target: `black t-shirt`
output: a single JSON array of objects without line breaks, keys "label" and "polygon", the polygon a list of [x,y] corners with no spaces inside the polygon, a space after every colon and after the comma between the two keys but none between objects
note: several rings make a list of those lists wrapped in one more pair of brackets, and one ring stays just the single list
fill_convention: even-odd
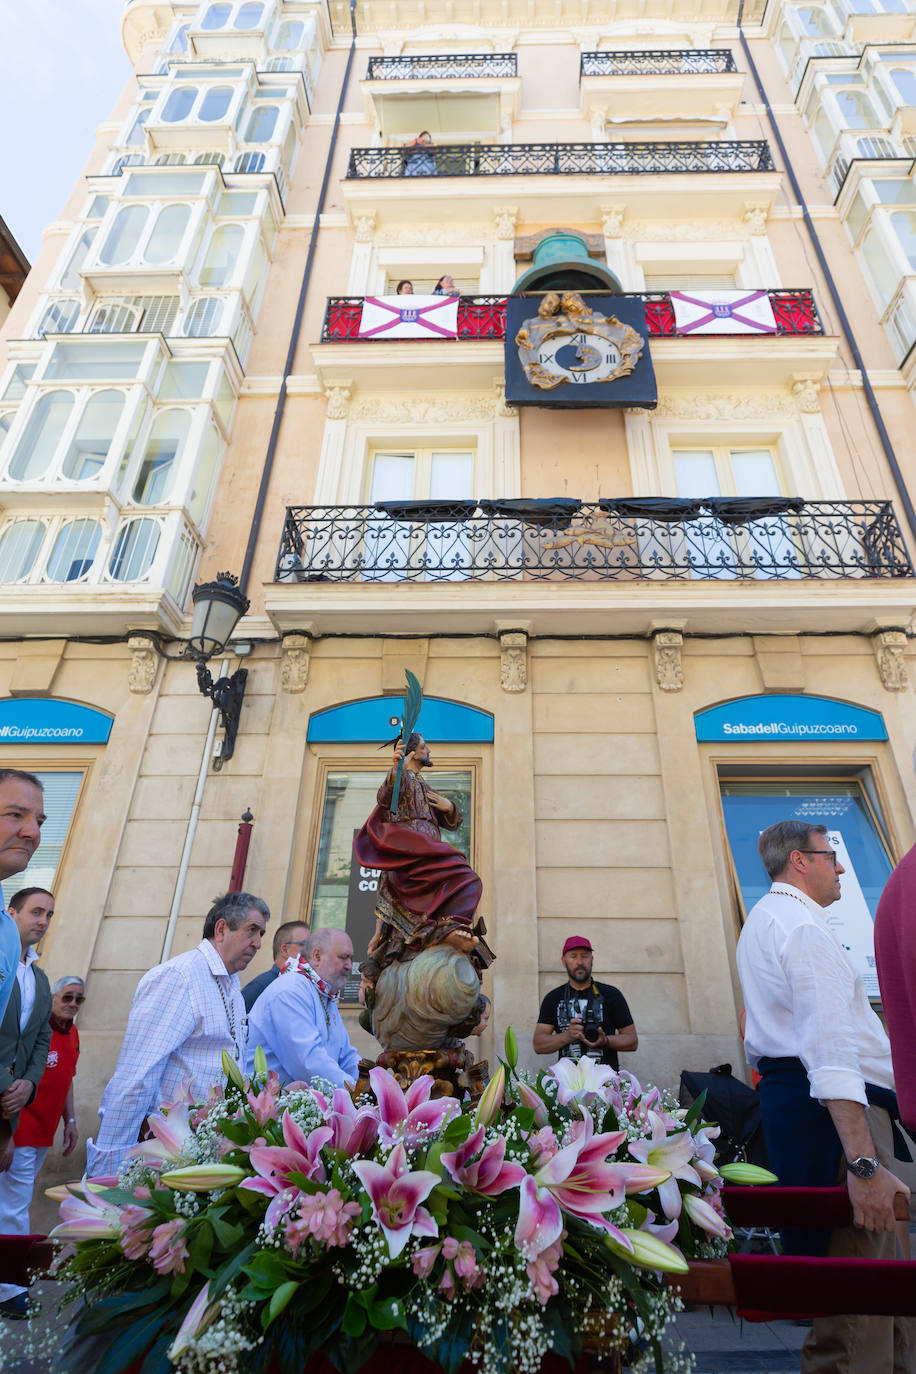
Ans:
[{"label": "black t-shirt", "polygon": [[[538,1017],[538,1023],[551,1025],[556,1030],[565,1029],[569,1022],[569,1014],[564,1021],[562,1014],[563,1004],[579,1003],[579,1011],[591,1010],[607,1035],[614,1035],[622,1028],[633,1024],[633,1018],[623,994],[615,987],[593,981],[589,987],[581,990],[572,988],[568,982],[560,987],[549,992],[542,1001]],[[600,1056],[600,1061],[616,1070],[619,1066],[617,1051],[605,1047]],[[559,1050],[560,1057],[569,1057],[572,1046],[565,1046]],[[582,1043],[582,1054],[587,1053],[589,1046]]]}]

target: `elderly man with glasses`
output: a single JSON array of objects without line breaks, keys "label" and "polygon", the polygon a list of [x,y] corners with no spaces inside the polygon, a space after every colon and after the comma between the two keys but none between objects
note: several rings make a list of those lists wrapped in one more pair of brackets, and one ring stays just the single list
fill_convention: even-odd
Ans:
[{"label": "elderly man with glasses", "polygon": [[[63,1120],[62,1155],[70,1155],[76,1147],[78,1134],[75,1116],[73,1085],[80,1049],[75,1019],[85,999],[85,983],[78,975],[66,975],[52,984],[51,1037],[46,1066],[33,1101],[21,1111],[14,1139],[13,1161],[8,1171],[0,1175],[0,1234],[30,1234],[29,1210],[36,1180],[55,1138],[58,1126]],[[30,1314],[27,1290],[18,1285],[2,1284],[0,1288],[0,1313],[7,1317],[24,1318]]]},{"label": "elderly man with glasses", "polygon": [[[783,1186],[827,1187],[845,1178],[855,1224],[830,1231],[791,1229],[781,1233],[786,1253],[893,1259],[898,1252],[893,1203],[896,1192],[908,1197],[916,1176],[907,1138],[900,1131],[889,1040],[869,1002],[864,985],[827,921],[827,908],[839,899],[842,867],[828,842],[826,826],[793,819],[770,825],[759,837],[758,850],[773,885],[751,910],[738,941],[737,961],[747,1014],[745,1048],[749,1064],[759,1071],[761,1114],[771,1165]],[[801,1374],[889,1374],[916,1368],[916,1320],[854,1315],[816,1318],[802,1350]]]}]

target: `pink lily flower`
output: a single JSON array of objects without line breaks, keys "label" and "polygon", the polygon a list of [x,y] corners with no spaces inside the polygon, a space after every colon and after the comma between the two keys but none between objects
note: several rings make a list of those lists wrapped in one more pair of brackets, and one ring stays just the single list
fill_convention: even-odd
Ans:
[{"label": "pink lily flower", "polygon": [[609,1162],[608,1157],[625,1139],[624,1131],[595,1135],[591,1116],[587,1114],[573,1128],[566,1144],[550,1160],[539,1160],[533,1175],[539,1186],[548,1188],[562,1209],[616,1235],[620,1232],[602,1215],[618,1206],[627,1192],[637,1192],[656,1185],[668,1176],[666,1171],[631,1165],[625,1162]]},{"label": "pink lily flower", "polygon": [[246,1094],[248,1104],[258,1124],[262,1126],[277,1118],[277,1099],[280,1089],[279,1075],[275,1072],[270,1072],[260,1094],[250,1091]]},{"label": "pink lily flower", "polygon": [[377,1067],[369,1073],[370,1083],[379,1105],[379,1136],[383,1144],[394,1145],[402,1142],[409,1147],[419,1144],[438,1131],[461,1110],[455,1099],[445,1098],[434,1101],[429,1100],[434,1080],[430,1075],[423,1075],[412,1083],[405,1095],[394,1076],[387,1070]]},{"label": "pink lily flower", "polygon": [[135,1261],[145,1258],[152,1243],[152,1227],[155,1217],[147,1208],[129,1204],[122,1207],[120,1213],[120,1246],[126,1258]]},{"label": "pink lily flower", "polygon": [[439,1175],[430,1171],[412,1171],[408,1169],[405,1148],[397,1143],[384,1165],[366,1160],[357,1161],[352,1166],[370,1199],[373,1218],[385,1234],[391,1259],[398,1258],[411,1235],[438,1237],[438,1226],[429,1211],[421,1205],[439,1181]]},{"label": "pink lily flower", "polygon": [[580,1104],[586,1102],[601,1094],[602,1090],[615,1076],[615,1071],[608,1066],[596,1062],[584,1054],[581,1059],[562,1058],[547,1071],[558,1083],[557,1101],[562,1105],[568,1105],[571,1101]]},{"label": "pink lily flower", "polygon": [[559,1150],[559,1143],[553,1130],[549,1125],[544,1125],[536,1132],[529,1136],[528,1142],[535,1164],[539,1166],[548,1159],[553,1157]]},{"label": "pink lily flower", "polygon": [[534,1114],[534,1125],[540,1128],[548,1123],[548,1114],[546,1105],[536,1090],[522,1080],[516,1080],[515,1087],[522,1106],[531,1109]]},{"label": "pink lily flower", "polygon": [[429,1276],[441,1250],[441,1245],[425,1247],[416,1251],[411,1258],[411,1265],[417,1278],[425,1278]]},{"label": "pink lily flower", "polygon": [[514,1235],[516,1247],[526,1260],[533,1261],[545,1250],[558,1241],[564,1227],[560,1206],[547,1187],[539,1187],[534,1176],[527,1174],[520,1190],[519,1216]]},{"label": "pink lily flower", "polygon": [[168,1359],[174,1363],[195,1338],[206,1330],[216,1318],[221,1306],[221,1300],[211,1302],[209,1296],[209,1280],[203,1287],[189,1309],[167,1354]]},{"label": "pink lily flower", "polygon": [[689,1193],[684,1195],[683,1202],[684,1209],[692,1221],[710,1234],[725,1240],[731,1239],[733,1233],[722,1215],[711,1205],[711,1201]]},{"label": "pink lily flower", "polygon": [[555,1274],[562,1251],[562,1243],[559,1239],[553,1246],[549,1247],[534,1259],[526,1264],[526,1271],[536,1297],[543,1307],[550,1298],[559,1292],[559,1286]]},{"label": "pink lily flower", "polygon": [[148,1116],[148,1126],[154,1138],[142,1141],[126,1152],[125,1158],[142,1160],[154,1168],[161,1168],[179,1159],[188,1140],[192,1134],[190,1118],[190,1105],[186,1102],[177,1102],[159,1112]]},{"label": "pink lily flower", "polygon": [[648,1123],[652,1129],[651,1139],[637,1139],[629,1143],[629,1152],[634,1158],[668,1172],[669,1177],[658,1186],[659,1199],[667,1218],[673,1220],[680,1216],[682,1201],[677,1179],[701,1187],[701,1178],[690,1162],[694,1154],[694,1141],[689,1131],[685,1130],[669,1136],[664,1119],[652,1110],[648,1112]]},{"label": "pink lily flower", "polygon": [[679,1220],[672,1220],[662,1224],[656,1222],[655,1214],[649,1209],[639,1229],[647,1232],[666,1244],[672,1244],[679,1228]]},{"label": "pink lily flower", "polygon": [[153,1231],[149,1257],[156,1272],[162,1275],[184,1272],[188,1251],[185,1240],[186,1224],[184,1220],[178,1218],[157,1226]]},{"label": "pink lily flower", "polygon": [[240,1186],[249,1190],[259,1192],[272,1199],[285,1192],[299,1193],[292,1174],[303,1174],[307,1179],[325,1183],[326,1175],[320,1152],[322,1147],[330,1141],[333,1133],[330,1126],[317,1127],[307,1136],[287,1110],[282,1121],[282,1130],[286,1146],[250,1146],[249,1160],[257,1176],[244,1179]]},{"label": "pink lily flower", "polygon": [[365,1107],[357,1110],[350,1095],[346,1090],[338,1088],[334,1091],[332,1109],[327,1116],[327,1123],[332,1129],[330,1147],[353,1157],[369,1154],[378,1136],[379,1120],[376,1109]]},{"label": "pink lily flower", "polygon": [[[481,1126],[456,1151],[442,1154],[441,1162],[456,1181],[471,1191],[488,1196],[496,1196],[510,1188],[518,1186],[526,1176],[526,1171],[521,1165],[505,1162],[506,1141],[503,1137],[483,1148],[485,1129]],[[482,1149],[481,1157],[475,1161],[474,1157]]]},{"label": "pink lily flower", "polygon": [[80,1193],[70,1191],[60,1204],[59,1210],[61,1221],[50,1233],[51,1238],[73,1240],[118,1238],[121,1215],[120,1208],[103,1200],[94,1189],[87,1187],[84,1179]]}]

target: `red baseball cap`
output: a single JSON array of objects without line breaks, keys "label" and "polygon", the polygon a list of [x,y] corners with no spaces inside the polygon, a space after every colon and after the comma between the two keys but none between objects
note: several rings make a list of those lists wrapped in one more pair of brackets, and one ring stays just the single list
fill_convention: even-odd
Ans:
[{"label": "red baseball cap", "polygon": [[569,952],[578,948],[582,948],[592,952],[593,948],[590,942],[586,937],[580,936],[569,936],[563,945],[562,954],[564,956]]}]

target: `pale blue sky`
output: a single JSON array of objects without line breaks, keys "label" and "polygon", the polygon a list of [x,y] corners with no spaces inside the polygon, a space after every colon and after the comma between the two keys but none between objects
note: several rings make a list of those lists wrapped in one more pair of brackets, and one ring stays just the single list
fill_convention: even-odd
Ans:
[{"label": "pale blue sky", "polygon": [[93,144],[95,127],[107,119],[131,69],[119,35],[123,0],[0,0],[0,34],[4,55],[0,94],[0,151],[0,216],[4,219],[31,263],[39,253],[43,225],[58,218],[66,199],[81,172]]}]

